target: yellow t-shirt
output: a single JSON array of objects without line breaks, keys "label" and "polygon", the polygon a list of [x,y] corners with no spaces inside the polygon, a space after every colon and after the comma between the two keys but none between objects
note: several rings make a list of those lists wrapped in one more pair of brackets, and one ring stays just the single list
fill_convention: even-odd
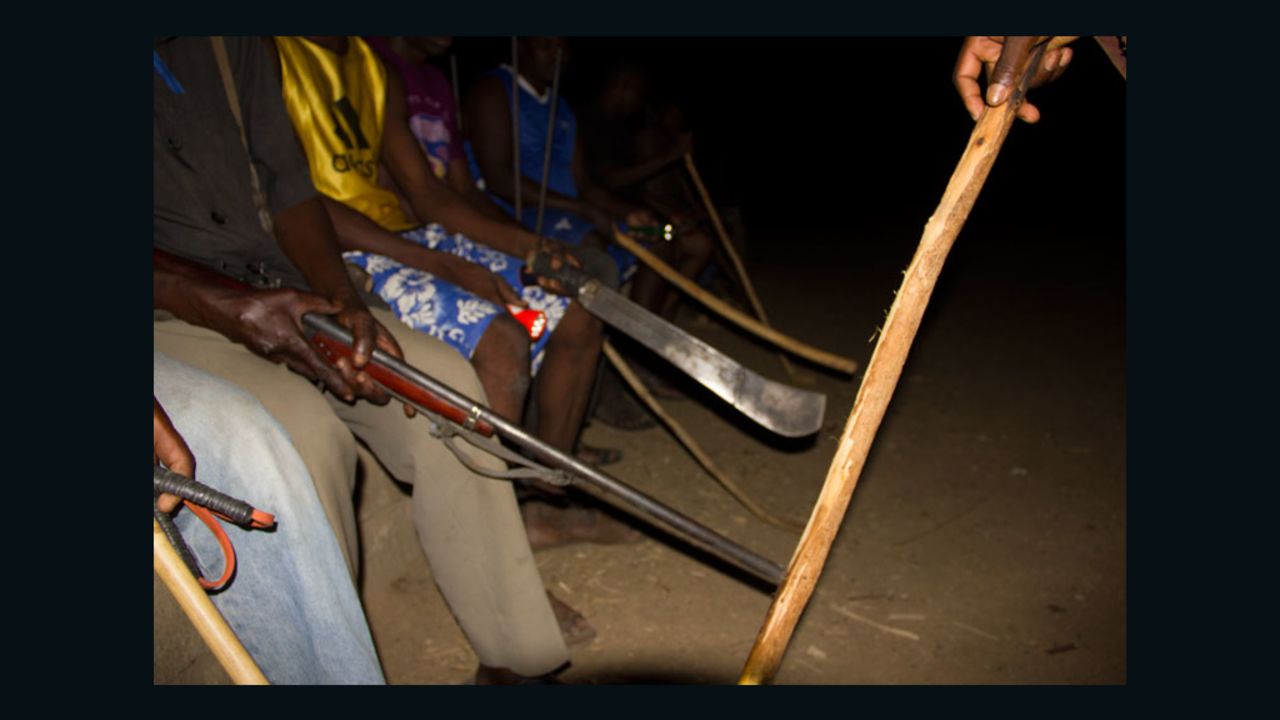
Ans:
[{"label": "yellow t-shirt", "polygon": [[374,51],[359,37],[349,37],[347,52],[341,55],[300,37],[276,37],[275,42],[281,61],[283,99],[298,136],[307,156],[312,179],[318,191],[358,211],[388,231],[403,231],[416,226],[404,213],[395,194],[378,184],[377,173],[385,110],[386,86],[385,69]]}]

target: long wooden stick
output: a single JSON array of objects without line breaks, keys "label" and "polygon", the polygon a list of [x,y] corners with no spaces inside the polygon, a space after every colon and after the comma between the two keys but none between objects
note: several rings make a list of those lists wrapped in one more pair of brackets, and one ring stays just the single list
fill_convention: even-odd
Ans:
[{"label": "long wooden stick", "polygon": [[1025,95],[1026,82],[1043,53],[1043,46],[1024,61],[1019,87],[1004,105],[987,109],[979,120],[939,204],[926,225],[916,253],[904,277],[873,354],[814,510],[741,674],[739,683],[752,685],[770,681],[776,673],[798,620],[814,589],[841,524],[876,433],[898,381],[909,350],[946,257],[969,214]]},{"label": "long wooden stick", "polygon": [[[706,188],[702,181],[691,153],[686,153],[684,157],[686,167],[697,189],[724,249],[735,269],[736,273],[742,284],[755,315],[765,326],[771,326],[762,303],[757,294],[742,261],[728,235]],[[784,354],[779,354],[779,359],[789,377],[795,381],[797,371]]]},{"label": "long wooden stick", "polygon": [[269,682],[183,562],[157,522],[153,519],[154,569],[221,665],[236,684],[265,685]]},{"label": "long wooden stick", "polygon": [[821,350],[784,334],[727,304],[682,275],[630,237],[615,230],[615,241],[669,282],[713,311],[753,334],[789,352],[834,370],[850,375],[857,371],[858,364],[855,360]]},{"label": "long wooden stick", "polygon": [[803,523],[776,515],[755,501],[725,474],[689,433],[672,417],[652,394],[607,339],[603,344],[603,352],[625,381],[649,409],[672,433],[717,483],[745,508],[763,522],[793,533],[800,533],[804,527]]}]

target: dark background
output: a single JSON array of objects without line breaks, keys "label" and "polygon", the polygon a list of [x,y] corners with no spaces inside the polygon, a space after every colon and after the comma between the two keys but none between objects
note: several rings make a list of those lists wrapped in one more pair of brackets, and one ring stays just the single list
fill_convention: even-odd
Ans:
[{"label": "dark background", "polygon": [[[655,91],[681,102],[694,135],[695,157],[717,205],[741,207],[747,230],[747,255],[760,257],[782,254],[838,255],[846,242],[878,243],[885,233],[918,235],[938,201],[973,126],[949,78],[962,37],[629,38],[570,38],[571,57],[562,80],[562,92],[575,108],[583,108],[612,66],[625,60],[649,68]],[[1051,221],[1058,229],[1124,228],[1125,82],[1093,40],[1076,40],[1072,65],[1058,81],[1030,95],[1044,116],[1035,127],[1019,123],[1004,147],[973,213],[967,237],[977,223],[1028,226]],[[456,46],[461,84],[510,57],[510,38],[458,38]]]}]

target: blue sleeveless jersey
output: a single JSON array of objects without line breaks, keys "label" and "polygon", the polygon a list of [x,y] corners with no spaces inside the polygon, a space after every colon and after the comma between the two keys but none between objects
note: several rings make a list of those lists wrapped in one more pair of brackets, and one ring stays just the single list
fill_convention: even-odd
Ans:
[{"label": "blue sleeveless jersey", "polygon": [[[521,175],[532,180],[536,184],[541,185],[550,109],[550,89],[542,99],[522,84],[519,101],[520,165]],[[547,178],[548,189],[571,198],[578,198],[578,189],[573,176],[572,162],[576,139],[577,122],[572,110],[561,95],[556,100],[555,128]],[[594,227],[591,223],[574,213],[549,207],[544,210],[542,234],[577,246]],[[485,188],[483,177],[470,142],[466,140],[464,148],[471,174],[494,202],[506,212],[514,216],[513,205]],[[637,259],[611,243],[605,248],[614,259],[624,283],[635,272]],[[521,193],[522,212],[519,221],[530,230],[535,230],[538,198],[536,194]],[[510,103],[513,82],[510,68],[503,66],[484,74],[497,77],[502,84]]]}]

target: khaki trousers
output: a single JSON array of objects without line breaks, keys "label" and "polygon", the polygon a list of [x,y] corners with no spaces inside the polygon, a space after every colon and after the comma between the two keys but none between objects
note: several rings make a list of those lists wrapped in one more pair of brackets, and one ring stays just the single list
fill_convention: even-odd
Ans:
[{"label": "khaki trousers", "polygon": [[[527,540],[511,483],[479,476],[463,466],[441,441],[430,436],[426,417],[405,418],[399,402],[380,407],[361,400],[350,406],[283,366],[264,359],[213,331],[178,320],[157,318],[154,324],[154,349],[237,385],[258,399],[288,433],[313,478],[319,497],[354,577],[359,553],[353,498],[357,458],[355,436],[365,443],[395,479],[413,485],[412,512],[414,524],[437,586],[483,665],[508,668],[522,675],[541,675],[566,663],[569,657]],[[471,364],[442,342],[404,326],[388,311],[374,308],[373,315],[395,335],[407,362],[472,399],[488,403]],[[484,468],[504,469],[502,461],[461,442],[467,457]]]}]

